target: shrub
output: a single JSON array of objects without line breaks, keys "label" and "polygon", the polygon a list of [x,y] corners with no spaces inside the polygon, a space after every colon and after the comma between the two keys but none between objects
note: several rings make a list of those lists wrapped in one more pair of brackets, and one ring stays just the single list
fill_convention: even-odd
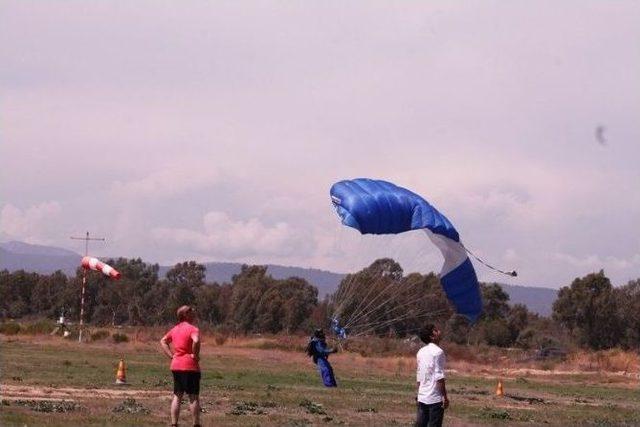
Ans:
[{"label": "shrub", "polygon": [[221,346],[225,344],[228,338],[228,336],[227,334],[217,333],[215,336],[214,340],[216,344],[216,345]]},{"label": "shrub", "polygon": [[103,340],[109,337],[110,335],[109,331],[105,330],[99,330],[91,334],[91,340],[94,341]]},{"label": "shrub", "polygon": [[56,325],[53,321],[49,320],[40,320],[33,323],[28,324],[24,329],[24,333],[32,335],[49,334],[55,329]]},{"label": "shrub", "polygon": [[113,341],[116,343],[128,342],[129,340],[128,336],[126,334],[114,333],[112,336]]},{"label": "shrub", "polygon": [[488,320],[484,326],[484,337],[487,344],[502,347],[508,346],[511,342],[511,332],[509,331],[508,324],[502,319]]},{"label": "shrub", "polygon": [[20,325],[18,323],[12,322],[6,322],[0,324],[0,334],[9,335],[14,335],[19,333],[21,329]]}]

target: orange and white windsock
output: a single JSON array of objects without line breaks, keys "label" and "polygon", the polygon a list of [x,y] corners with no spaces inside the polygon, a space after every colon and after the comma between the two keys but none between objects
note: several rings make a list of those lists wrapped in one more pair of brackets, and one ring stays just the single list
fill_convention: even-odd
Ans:
[{"label": "orange and white windsock", "polygon": [[100,261],[96,258],[85,256],[82,260],[82,268],[89,269],[102,272],[104,274],[117,281],[120,277],[120,273],[112,267]]}]

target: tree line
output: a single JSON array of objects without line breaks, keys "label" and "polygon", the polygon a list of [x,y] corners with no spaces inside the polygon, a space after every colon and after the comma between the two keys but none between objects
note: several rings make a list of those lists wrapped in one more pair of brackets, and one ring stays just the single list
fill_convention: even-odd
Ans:
[{"label": "tree line", "polygon": [[[560,289],[550,318],[530,312],[523,304],[510,304],[508,295],[498,283],[481,283],[484,311],[480,320],[473,325],[453,312],[435,274],[404,273],[400,265],[392,259],[380,259],[358,272],[345,276],[335,293],[319,301],[317,288],[302,278],[275,279],[267,273],[267,266],[244,265],[229,283],[208,283],[205,279],[206,267],[193,261],[178,263],[161,279],[158,274],[159,266],[136,259],[117,258],[106,261],[123,274],[121,280],[114,282],[97,272],[89,271],[86,276],[85,321],[96,326],[121,325],[165,325],[175,322],[175,310],[184,303],[195,306],[200,322],[240,333],[307,333],[316,327],[330,327],[331,318],[337,316],[351,335],[368,334],[405,337],[412,334],[426,321],[444,325],[447,338],[458,343],[484,343],[495,346],[530,348],[574,345],[595,349],[617,348],[640,349],[640,278],[615,288],[602,271],[585,276]],[[64,310],[66,318],[78,321],[80,308],[79,296],[84,272],[79,268],[73,278],[59,271],[48,275],[21,271],[0,271],[0,316],[3,320],[35,316],[55,318]]]}]

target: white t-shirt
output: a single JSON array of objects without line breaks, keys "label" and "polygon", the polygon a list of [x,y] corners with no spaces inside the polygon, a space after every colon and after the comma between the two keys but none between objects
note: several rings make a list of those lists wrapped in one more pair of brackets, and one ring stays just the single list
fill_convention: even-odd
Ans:
[{"label": "white t-shirt", "polygon": [[420,384],[417,398],[419,402],[426,404],[438,403],[443,401],[443,396],[437,385],[437,381],[445,378],[445,356],[443,351],[440,347],[433,343],[429,343],[417,352],[417,374],[416,379]]}]

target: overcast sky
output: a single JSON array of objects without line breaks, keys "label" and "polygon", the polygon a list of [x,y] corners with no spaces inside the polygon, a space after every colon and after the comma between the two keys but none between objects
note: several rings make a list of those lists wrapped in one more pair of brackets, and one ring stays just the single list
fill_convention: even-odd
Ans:
[{"label": "overcast sky", "polygon": [[421,232],[390,237],[364,236],[341,225],[330,204],[329,188],[337,180],[360,177],[386,179],[421,194],[452,221],[469,249],[499,267],[518,270],[520,277],[509,280],[475,264],[480,280],[556,288],[602,268],[617,286],[640,276],[640,3],[636,1],[485,1],[463,2],[439,1],[306,1],[3,1],[0,10],[0,239],[60,246],[83,253],[84,244],[68,239],[88,232],[107,241],[90,245],[92,255],[136,257],[163,264],[186,260],[284,264],[343,272],[355,271],[386,255],[398,259],[407,271],[439,271],[443,257]]}]

